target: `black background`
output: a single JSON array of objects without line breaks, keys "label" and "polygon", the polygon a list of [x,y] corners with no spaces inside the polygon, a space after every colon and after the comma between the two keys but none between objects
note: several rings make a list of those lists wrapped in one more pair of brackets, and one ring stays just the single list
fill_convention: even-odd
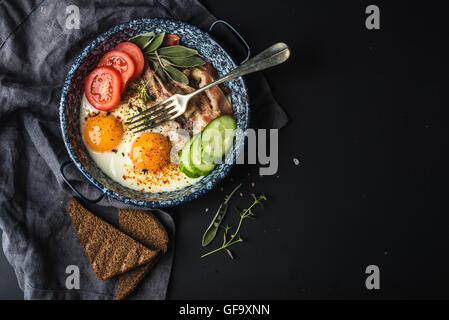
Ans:
[{"label": "black background", "polygon": [[[202,1],[216,16],[228,21],[244,35],[256,54],[276,41],[284,41],[291,47],[292,57],[284,65],[265,72],[278,102],[288,111],[291,121],[279,134],[279,171],[275,176],[259,177],[257,165],[235,166],[228,178],[202,198],[173,209],[177,225],[175,262],[168,294],[168,299],[206,299],[387,298],[449,298],[449,242],[447,150],[448,132],[445,94],[447,90],[447,12],[440,2],[429,1],[413,4],[408,1],[215,1]],[[269,197],[265,210],[257,210],[257,219],[244,224],[242,231],[245,243],[233,246],[234,261],[222,252],[202,259],[201,237],[224,195],[240,182],[244,183],[243,197],[236,195],[234,203],[243,207],[251,203],[249,194],[263,192]],[[12,270],[2,255],[0,259],[0,298],[23,298]],[[381,290],[365,289],[365,268],[372,264],[379,266],[381,274]],[[381,30],[367,30],[365,8],[370,4],[379,5],[381,15]],[[238,217],[231,209],[224,223],[235,224]],[[293,158],[299,159],[299,165],[294,164]],[[211,245],[217,246],[221,238]]]}]

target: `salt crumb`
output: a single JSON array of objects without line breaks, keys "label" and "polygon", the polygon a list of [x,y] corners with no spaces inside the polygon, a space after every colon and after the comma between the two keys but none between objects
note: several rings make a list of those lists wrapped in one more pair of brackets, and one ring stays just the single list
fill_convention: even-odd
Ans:
[{"label": "salt crumb", "polygon": [[208,212],[209,210],[209,208],[207,208],[206,207],[205,212]]},{"label": "salt crumb", "polygon": [[240,193],[240,196],[243,197],[243,195],[244,194]]},{"label": "salt crumb", "polygon": [[299,160],[296,158],[294,158],[293,161],[295,165],[299,165]]},{"label": "salt crumb", "polygon": [[255,186],[255,183],[253,182],[252,181],[251,185],[254,189]]}]

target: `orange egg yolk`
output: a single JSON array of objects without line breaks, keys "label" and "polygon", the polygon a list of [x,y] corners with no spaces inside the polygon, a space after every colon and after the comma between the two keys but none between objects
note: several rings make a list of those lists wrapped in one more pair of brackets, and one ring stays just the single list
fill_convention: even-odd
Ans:
[{"label": "orange egg yolk", "polygon": [[158,133],[148,132],[142,134],[136,138],[132,145],[130,157],[134,165],[138,168],[147,170],[153,173],[156,173],[166,166],[170,161],[170,143],[166,137]]},{"label": "orange egg yolk", "polygon": [[94,116],[89,117],[86,122],[83,133],[85,142],[90,149],[101,152],[108,151],[112,149],[117,146],[120,142],[122,138],[124,132],[123,127],[121,123],[115,116],[102,113]]}]

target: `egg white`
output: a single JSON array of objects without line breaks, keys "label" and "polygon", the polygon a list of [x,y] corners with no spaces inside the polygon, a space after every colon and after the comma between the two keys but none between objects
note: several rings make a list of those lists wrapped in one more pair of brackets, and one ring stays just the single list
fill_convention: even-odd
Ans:
[{"label": "egg white", "polygon": [[[177,163],[177,153],[189,137],[185,135],[180,134],[176,131],[177,123],[172,121],[158,127],[135,134],[131,133],[124,124],[129,118],[138,113],[136,109],[130,108],[127,103],[120,105],[109,113],[118,117],[124,127],[125,131],[121,141],[112,151],[102,152],[98,152],[90,149],[85,142],[85,145],[90,155],[99,168],[112,179],[122,185],[135,190],[143,192],[168,192],[182,189],[198,182],[202,178],[197,178],[193,179],[188,177],[180,171]],[[171,164],[161,173],[154,174],[140,170],[134,166],[129,156],[133,141],[141,134],[149,131],[160,133],[168,138],[172,145],[172,151]],[[82,133],[88,117],[100,112],[93,107],[83,94],[80,110],[80,129]]]}]

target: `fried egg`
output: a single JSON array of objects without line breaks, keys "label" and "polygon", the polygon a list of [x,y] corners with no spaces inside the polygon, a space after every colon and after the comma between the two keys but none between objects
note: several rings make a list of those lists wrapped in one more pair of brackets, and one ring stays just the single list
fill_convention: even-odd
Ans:
[{"label": "fried egg", "polygon": [[110,112],[100,112],[91,105],[83,95],[80,111],[80,123],[83,140],[91,157],[100,169],[115,181],[126,187],[143,192],[166,192],[179,190],[198,182],[201,178],[190,178],[180,171],[177,161],[178,152],[189,138],[188,134],[182,134],[180,125],[174,121],[170,121],[158,127],[135,134],[131,133],[125,124],[128,119],[138,113],[138,108],[130,106],[127,102],[118,106]]}]

